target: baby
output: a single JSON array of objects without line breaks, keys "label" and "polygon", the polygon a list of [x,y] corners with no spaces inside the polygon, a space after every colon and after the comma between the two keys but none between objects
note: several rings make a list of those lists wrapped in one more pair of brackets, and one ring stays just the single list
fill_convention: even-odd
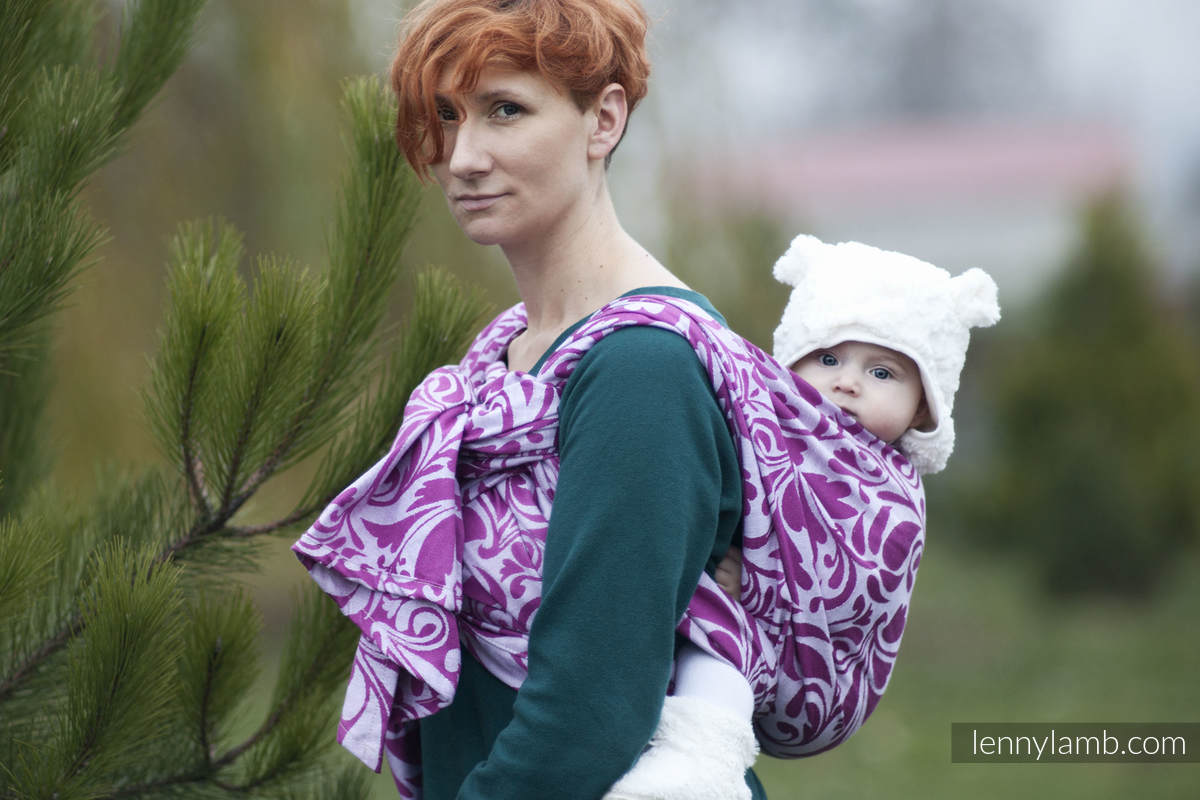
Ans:
[{"label": "baby", "polygon": [[[992,325],[1000,318],[995,284],[985,272],[974,268],[953,279],[947,272],[915,258],[853,242],[831,245],[801,234],[774,266],[775,278],[794,287],[774,336],[774,357],[843,411],[845,424],[857,424],[904,454],[921,475],[943,470],[954,444],[952,409],[972,327]],[[757,753],[752,724],[754,697],[749,685],[738,670],[686,642],[677,652],[674,696],[667,698],[657,732],[638,762],[611,790],[606,800],[688,800],[750,798],[744,775]],[[713,575],[722,588],[736,600],[741,592],[741,552],[734,548]]]}]

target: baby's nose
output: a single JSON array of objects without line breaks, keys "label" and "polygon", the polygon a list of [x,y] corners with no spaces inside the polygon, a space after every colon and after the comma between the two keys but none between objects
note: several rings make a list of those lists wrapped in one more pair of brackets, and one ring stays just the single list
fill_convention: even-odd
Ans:
[{"label": "baby's nose", "polygon": [[860,392],[860,383],[857,377],[848,371],[843,371],[835,378],[833,387],[835,391],[839,391],[847,394],[856,395]]}]

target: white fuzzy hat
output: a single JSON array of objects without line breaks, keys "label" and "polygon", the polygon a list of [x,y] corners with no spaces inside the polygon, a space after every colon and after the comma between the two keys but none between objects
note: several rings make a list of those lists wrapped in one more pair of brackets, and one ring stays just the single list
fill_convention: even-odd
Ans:
[{"label": "white fuzzy hat", "polygon": [[787,366],[811,352],[847,341],[859,341],[890,348],[911,357],[920,370],[926,400],[934,427],[926,431],[908,430],[896,444],[922,475],[943,470],[954,446],[953,404],[966,354],[970,327],[990,326],[1000,319],[996,284],[982,269],[971,269],[953,279],[948,272],[916,258],[854,242],[829,245],[810,235],[799,235],[773,267],[775,278],[794,287],[774,336],[774,357]]}]

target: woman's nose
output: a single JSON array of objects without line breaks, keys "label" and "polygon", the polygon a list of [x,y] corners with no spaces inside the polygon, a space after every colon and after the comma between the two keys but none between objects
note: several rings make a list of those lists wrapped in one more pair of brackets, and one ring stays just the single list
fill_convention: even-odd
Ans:
[{"label": "woman's nose", "polygon": [[448,169],[453,176],[460,179],[469,179],[486,173],[490,168],[491,161],[484,144],[480,131],[469,121],[463,121],[456,128],[452,137],[448,137],[447,146],[449,150]]}]

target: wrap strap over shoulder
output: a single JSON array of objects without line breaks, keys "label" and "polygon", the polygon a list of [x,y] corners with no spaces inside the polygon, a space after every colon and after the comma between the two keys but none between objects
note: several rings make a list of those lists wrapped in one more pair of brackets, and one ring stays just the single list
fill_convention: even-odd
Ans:
[{"label": "wrap strap over shoulder", "polygon": [[560,463],[556,445],[559,397],[581,357],[605,336],[633,324],[673,331],[687,340],[707,373],[737,449],[743,478],[743,586],[735,603],[705,574],[677,630],[692,642],[741,670],[755,691],[757,735],[764,752],[785,758],[815,753],[840,743],[862,724],[884,690],[897,653],[924,538],[924,496],[919,476],[902,454],[876,438],[786,369],[686,299],[650,295],[622,297],[599,310],[546,359],[535,374],[509,371],[501,359],[509,343],[526,326],[523,306],[512,307],[483,329],[460,364],[436,370],[414,391],[392,448],[386,456],[336,498],[293,548],[314,579],[362,630],[339,727],[339,741],[377,771],[385,749],[402,796],[419,798],[419,760],[412,723],[452,702],[464,646],[500,680],[517,689],[527,673],[528,631],[541,599],[541,562]]}]

